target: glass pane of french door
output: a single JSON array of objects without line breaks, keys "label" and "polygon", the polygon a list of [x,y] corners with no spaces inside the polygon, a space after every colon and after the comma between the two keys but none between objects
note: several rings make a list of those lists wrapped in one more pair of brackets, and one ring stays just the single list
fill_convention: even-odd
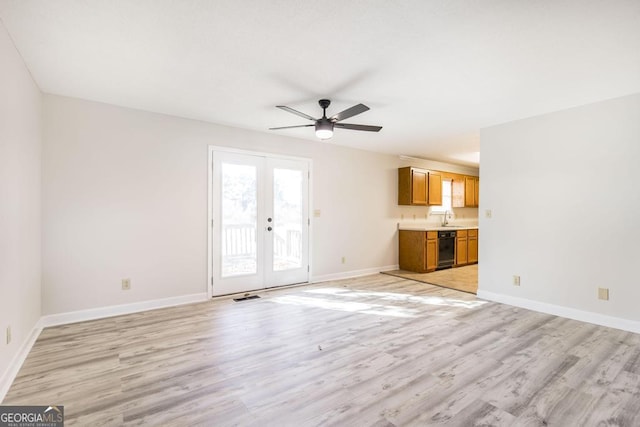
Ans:
[{"label": "glass pane of french door", "polygon": [[221,276],[226,277],[245,274],[257,274],[257,240],[256,236],[257,222],[257,168],[253,165],[241,165],[222,162],[221,167],[221,188],[222,192],[221,203],[222,219],[221,228],[221,254],[222,258],[221,269]]},{"label": "glass pane of french door", "polygon": [[273,228],[273,271],[291,270],[302,267],[302,247],[303,241],[302,237],[303,219],[303,196],[302,192],[303,178],[303,171],[296,170],[273,168],[273,208],[275,221]]}]

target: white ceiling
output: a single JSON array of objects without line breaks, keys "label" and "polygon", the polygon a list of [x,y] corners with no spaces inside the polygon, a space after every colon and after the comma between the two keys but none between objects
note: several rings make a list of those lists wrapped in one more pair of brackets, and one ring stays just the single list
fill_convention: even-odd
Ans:
[{"label": "white ceiling", "polygon": [[[640,0],[509,0],[497,1],[459,0],[335,0],[315,1],[289,0],[254,1],[242,0],[40,0],[0,0],[0,16],[42,91],[267,132],[269,127],[306,124],[306,120],[273,107],[283,104],[317,117],[321,111],[316,100],[326,97],[332,99],[329,115],[361,102],[372,109],[344,122],[384,126],[379,134],[338,129],[330,143],[469,165],[477,164],[478,130],[483,127],[640,91]],[[277,131],[285,135],[317,141],[311,128]]]}]

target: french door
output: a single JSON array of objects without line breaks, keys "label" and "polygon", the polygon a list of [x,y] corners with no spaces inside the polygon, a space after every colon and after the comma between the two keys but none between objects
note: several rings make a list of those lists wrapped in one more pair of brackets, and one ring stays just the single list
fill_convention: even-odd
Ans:
[{"label": "french door", "polygon": [[222,295],[243,292],[277,286],[307,282],[309,277],[309,161],[264,155],[214,150],[212,154],[211,199],[212,235],[211,268],[212,272],[211,295]]}]

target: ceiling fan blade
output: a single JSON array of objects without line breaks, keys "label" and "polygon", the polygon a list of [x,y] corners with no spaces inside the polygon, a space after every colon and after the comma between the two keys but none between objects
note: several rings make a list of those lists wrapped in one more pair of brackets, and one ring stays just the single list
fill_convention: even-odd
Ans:
[{"label": "ceiling fan blade", "polygon": [[363,125],[353,124],[339,123],[335,123],[334,126],[338,128],[341,128],[354,130],[365,131],[378,132],[383,128],[380,126]]},{"label": "ceiling fan blade", "polygon": [[289,126],[279,127],[269,128],[269,130],[289,129],[292,128],[311,127],[316,125],[314,124],[310,124],[306,125],[301,125]]},{"label": "ceiling fan blade", "polygon": [[304,118],[314,121],[318,120],[306,114],[286,106],[278,106],[276,107]]},{"label": "ceiling fan blade", "polygon": [[353,106],[331,117],[330,120],[335,121],[340,121],[362,113],[369,110],[370,108],[363,104],[358,104]]}]

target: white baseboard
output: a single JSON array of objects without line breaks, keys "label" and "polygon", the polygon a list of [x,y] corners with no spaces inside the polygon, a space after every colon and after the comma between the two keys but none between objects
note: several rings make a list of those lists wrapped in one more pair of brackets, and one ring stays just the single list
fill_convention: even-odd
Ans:
[{"label": "white baseboard", "polygon": [[10,387],[36,341],[42,330],[41,318],[34,326],[14,357],[0,378],[0,403],[3,401]]},{"label": "white baseboard", "polygon": [[103,307],[64,313],[50,315],[46,315],[41,318],[42,327],[47,327],[98,319],[134,313],[167,307],[206,301],[208,300],[207,293],[200,293],[168,298],[145,301],[121,305]]},{"label": "white baseboard", "polygon": [[479,289],[476,297],[488,300],[515,306],[535,311],[599,325],[637,333],[640,333],[640,322],[576,309],[512,296],[486,291]]},{"label": "white baseboard", "polygon": [[359,270],[355,270],[344,272],[330,274],[317,276],[313,276],[311,279],[311,283],[323,282],[328,281],[345,279],[365,276],[378,273],[382,271],[396,270],[400,267],[397,265],[391,265],[387,266],[377,267]]},{"label": "white baseboard", "polygon": [[5,371],[0,378],[0,402],[2,402],[15,378],[44,327],[54,326],[116,316],[161,308],[206,301],[209,300],[206,293],[201,293],[147,301],[122,305],[104,307],[50,315],[42,316],[33,328],[29,336],[24,342]]}]

